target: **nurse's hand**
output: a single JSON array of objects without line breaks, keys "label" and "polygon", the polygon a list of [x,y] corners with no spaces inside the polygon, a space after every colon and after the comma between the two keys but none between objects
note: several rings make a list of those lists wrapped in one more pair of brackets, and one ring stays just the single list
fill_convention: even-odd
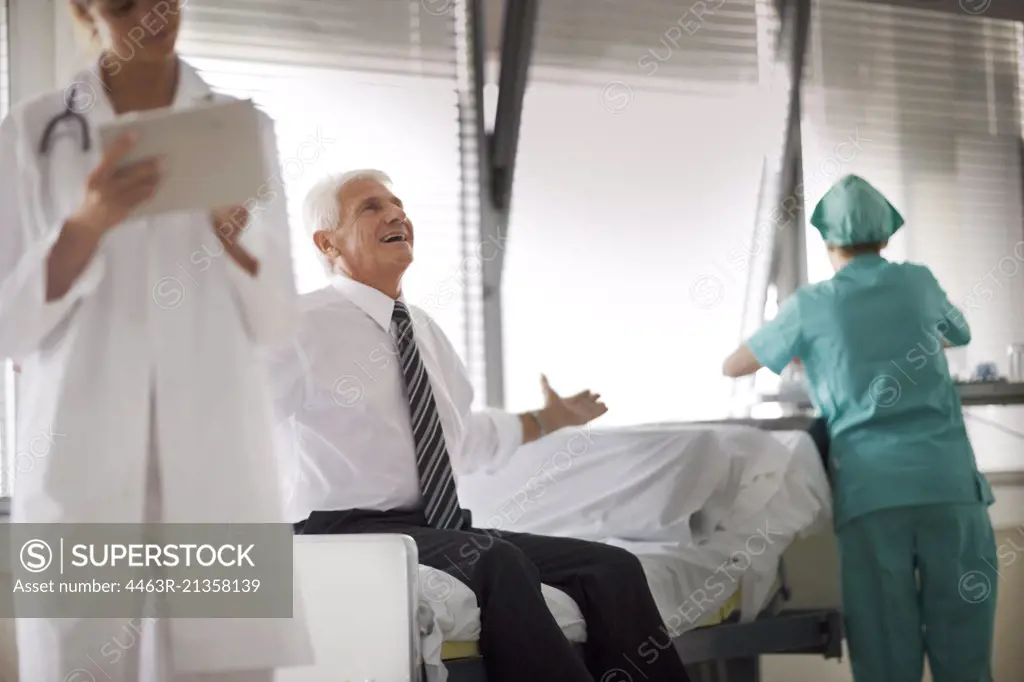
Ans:
[{"label": "nurse's hand", "polygon": [[117,139],[104,154],[100,162],[87,178],[83,202],[79,208],[69,219],[69,225],[85,230],[97,237],[124,222],[137,207],[154,196],[161,179],[161,168],[159,159],[146,159],[119,169],[121,162],[134,146],[137,138],[131,133]]},{"label": "nurse's hand", "polygon": [[235,263],[251,276],[258,274],[259,262],[244,249],[238,241],[246,228],[249,220],[249,212],[245,206],[233,206],[214,210],[211,214],[211,224],[227,253]]},{"label": "nurse's hand", "polygon": [[232,206],[213,210],[211,214],[211,221],[215,232],[225,245],[235,245],[247,226],[249,218],[248,209],[244,206]]}]

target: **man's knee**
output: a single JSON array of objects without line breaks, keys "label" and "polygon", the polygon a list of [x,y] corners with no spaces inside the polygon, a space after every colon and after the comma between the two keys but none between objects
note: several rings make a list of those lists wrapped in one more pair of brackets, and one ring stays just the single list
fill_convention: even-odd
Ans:
[{"label": "man's knee", "polygon": [[481,561],[494,563],[502,566],[511,565],[525,565],[529,563],[525,555],[518,547],[507,541],[490,535],[486,540],[481,540],[481,545],[485,545],[480,547]]},{"label": "man's knee", "polygon": [[595,567],[603,574],[607,575],[611,574],[623,580],[631,580],[638,581],[642,584],[646,584],[646,576],[642,565],[638,557],[631,552],[617,547],[600,543],[594,543],[593,557]]},{"label": "man's knee", "polygon": [[494,535],[484,533],[479,535],[474,534],[463,548],[459,550],[461,560],[470,567],[472,573],[488,575],[515,573],[525,573],[532,576],[536,574],[536,569],[520,549],[511,543]]}]

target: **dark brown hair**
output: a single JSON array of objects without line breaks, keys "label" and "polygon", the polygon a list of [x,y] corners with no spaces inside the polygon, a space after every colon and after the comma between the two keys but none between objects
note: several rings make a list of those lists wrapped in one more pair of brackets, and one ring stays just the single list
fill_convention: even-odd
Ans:
[{"label": "dark brown hair", "polygon": [[886,246],[888,242],[873,242],[868,243],[844,246],[834,246],[830,245],[830,249],[836,250],[843,255],[849,257],[867,254],[879,254]]}]

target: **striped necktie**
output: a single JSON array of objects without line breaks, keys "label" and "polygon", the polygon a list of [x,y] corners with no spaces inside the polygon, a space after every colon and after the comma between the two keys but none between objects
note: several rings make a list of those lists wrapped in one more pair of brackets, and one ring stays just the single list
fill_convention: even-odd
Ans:
[{"label": "striped necktie", "polygon": [[396,300],[392,317],[393,328],[395,332],[410,411],[417,463],[426,520],[431,527],[458,531],[463,526],[463,514],[458,501],[456,487],[450,460],[431,385],[415,341],[413,320],[407,307],[403,302]]}]

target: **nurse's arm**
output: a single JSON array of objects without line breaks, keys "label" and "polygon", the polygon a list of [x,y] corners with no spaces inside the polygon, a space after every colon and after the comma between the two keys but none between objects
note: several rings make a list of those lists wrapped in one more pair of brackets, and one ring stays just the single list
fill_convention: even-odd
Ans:
[{"label": "nurse's arm", "polygon": [[943,337],[944,347],[951,348],[962,347],[969,344],[972,337],[970,327],[962,312],[947,301],[947,310],[937,329]]},{"label": "nurse's arm", "polygon": [[725,376],[731,378],[737,378],[753,374],[760,370],[763,366],[754,355],[748,346],[743,344],[724,360],[722,371]]},{"label": "nurse's arm", "polygon": [[25,147],[29,142],[23,139],[14,114],[10,114],[0,122],[0,356],[21,359],[34,353],[48,336],[70,316],[79,302],[94,292],[103,276],[102,254],[96,253],[100,238],[94,229],[86,227],[75,220],[43,225],[33,219],[34,199],[26,195],[24,179],[33,175],[35,156]]},{"label": "nurse's arm", "polygon": [[799,297],[793,296],[782,303],[774,319],[768,321],[743,344],[727,358],[723,364],[723,374],[731,379],[753,374],[764,367],[777,374],[781,373],[785,367],[801,354],[802,344]]},{"label": "nurse's arm", "polygon": [[57,239],[49,253],[47,263],[46,302],[50,303],[61,300],[71,289],[93,259],[103,233],[82,220],[72,217],[63,226]]},{"label": "nurse's arm", "polygon": [[918,265],[918,271],[924,279],[924,303],[926,307],[928,316],[934,321],[938,334],[943,338],[943,348],[954,348],[968,345],[972,339],[970,327],[963,312],[949,300],[948,296],[930,269],[922,265]]}]

